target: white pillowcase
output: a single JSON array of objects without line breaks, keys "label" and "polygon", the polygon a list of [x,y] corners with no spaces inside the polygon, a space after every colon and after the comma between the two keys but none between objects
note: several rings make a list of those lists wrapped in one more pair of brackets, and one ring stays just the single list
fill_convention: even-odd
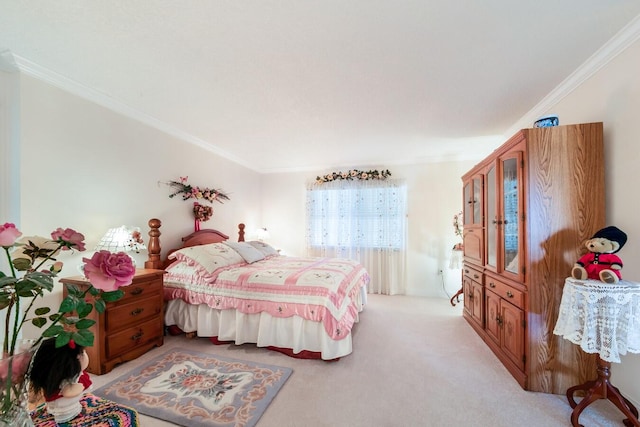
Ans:
[{"label": "white pillowcase", "polygon": [[194,246],[181,249],[172,253],[170,257],[181,261],[185,261],[190,265],[194,265],[205,272],[210,274],[219,268],[241,263],[245,262],[238,252],[234,250],[227,245],[220,243],[212,243],[210,244]]},{"label": "white pillowcase", "polygon": [[252,263],[264,259],[265,255],[260,251],[248,243],[246,242],[231,242],[225,241],[223,243],[233,249],[248,263]]},{"label": "white pillowcase", "polygon": [[279,252],[274,248],[268,244],[260,241],[250,241],[249,244],[264,254],[265,257],[270,256],[279,255]]}]

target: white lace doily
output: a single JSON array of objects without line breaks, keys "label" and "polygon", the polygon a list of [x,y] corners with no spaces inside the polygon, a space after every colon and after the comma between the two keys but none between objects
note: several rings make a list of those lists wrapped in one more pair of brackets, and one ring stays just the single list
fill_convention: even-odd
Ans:
[{"label": "white lace doily", "polygon": [[558,319],[553,333],[579,345],[586,353],[598,353],[601,359],[610,362],[620,363],[620,355],[624,355],[628,352],[635,353],[640,353],[640,283],[621,281],[615,284],[607,284],[599,281],[589,280],[583,281],[569,278],[565,281]]}]

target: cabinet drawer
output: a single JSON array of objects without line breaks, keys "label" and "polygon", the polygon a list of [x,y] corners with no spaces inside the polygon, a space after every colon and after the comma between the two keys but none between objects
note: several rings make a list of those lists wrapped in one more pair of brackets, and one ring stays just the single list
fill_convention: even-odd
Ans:
[{"label": "cabinet drawer", "polygon": [[520,308],[524,308],[524,293],[506,284],[493,278],[488,276],[486,282],[486,286],[502,298],[514,305]]},{"label": "cabinet drawer", "polygon": [[162,336],[163,332],[163,323],[162,318],[155,318],[139,325],[131,327],[118,333],[107,336],[106,353],[107,358],[112,358],[128,351],[134,349],[138,346]]},{"label": "cabinet drawer", "polygon": [[483,275],[482,271],[472,268],[465,264],[463,267],[463,275],[473,280],[478,283],[482,284],[482,279]]},{"label": "cabinet drawer", "polygon": [[105,313],[106,330],[110,333],[144,321],[152,317],[160,316],[162,309],[162,294],[158,292],[147,295],[147,298],[141,299],[139,298],[130,300],[128,304],[121,304]]},{"label": "cabinet drawer", "polygon": [[127,303],[134,299],[143,299],[147,297],[147,295],[157,292],[162,293],[163,287],[163,282],[162,278],[151,277],[146,280],[138,280],[131,284],[120,288],[124,293],[123,297],[114,303],[114,305],[122,305]]}]

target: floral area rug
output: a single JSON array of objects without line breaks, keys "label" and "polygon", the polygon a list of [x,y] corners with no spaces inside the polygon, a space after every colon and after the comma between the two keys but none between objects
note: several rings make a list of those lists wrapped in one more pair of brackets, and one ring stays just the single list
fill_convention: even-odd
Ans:
[{"label": "floral area rug", "polygon": [[255,425],[270,403],[293,371],[288,368],[249,362],[185,350],[171,350],[131,372],[127,372],[111,382],[94,391],[95,395],[133,407],[140,413],[184,426],[221,426],[250,427]]}]

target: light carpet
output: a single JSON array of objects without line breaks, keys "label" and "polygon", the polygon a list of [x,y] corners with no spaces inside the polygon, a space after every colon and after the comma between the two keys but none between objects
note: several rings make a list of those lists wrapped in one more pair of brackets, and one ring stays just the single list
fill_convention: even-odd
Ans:
[{"label": "light carpet", "polygon": [[142,366],[124,374],[94,391],[94,395],[133,407],[143,414],[184,426],[210,427],[236,426],[251,427],[255,425],[270,403],[292,373],[292,369],[283,367],[239,360],[186,350],[176,349],[164,353]]}]

